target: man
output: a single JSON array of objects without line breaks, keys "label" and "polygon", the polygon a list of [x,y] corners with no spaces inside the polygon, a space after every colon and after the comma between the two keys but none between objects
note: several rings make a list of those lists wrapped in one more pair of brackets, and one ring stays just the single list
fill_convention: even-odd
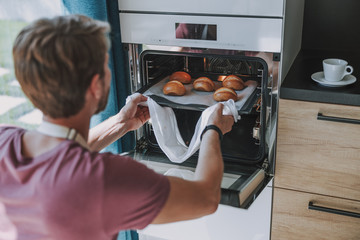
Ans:
[{"label": "man", "polygon": [[111,76],[108,64],[108,50],[109,46],[107,36],[110,27],[106,23],[75,15],[38,20],[23,29],[15,40],[13,51],[15,74],[24,92],[34,105],[44,113],[43,122],[37,130],[29,131],[13,126],[0,126],[0,200],[5,206],[7,215],[17,228],[18,239],[97,239],[112,239],[120,229],[141,229],[150,224],[166,223],[200,217],[214,212],[217,208],[220,198],[220,186],[223,169],[219,135],[230,131],[234,121],[233,117],[222,115],[223,104],[218,104],[208,123],[216,126],[203,133],[194,182],[174,177],[159,175],[131,158],[98,151],[119,138],[129,131],[139,128],[149,119],[149,109],[138,104],[147,100],[145,96],[138,94],[133,95],[130,102],[123,107],[120,112],[89,131],[89,123],[92,115],[104,109],[108,95]]}]

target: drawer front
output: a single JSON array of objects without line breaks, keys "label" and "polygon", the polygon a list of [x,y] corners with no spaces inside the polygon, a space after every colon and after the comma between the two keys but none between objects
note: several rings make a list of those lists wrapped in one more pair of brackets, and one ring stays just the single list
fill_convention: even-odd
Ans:
[{"label": "drawer front", "polygon": [[191,13],[202,14],[222,14],[235,15],[258,16],[266,16],[281,17],[283,16],[284,0],[238,0],[234,1],[232,0],[214,1],[210,2],[206,0],[185,0],[181,1],[161,0],[154,0],[150,1],[144,0],[119,0],[119,9],[122,11],[153,12],[172,13],[183,13],[187,14]]},{"label": "drawer front", "polygon": [[339,105],[304,102],[281,99],[279,107],[278,133],[276,165],[274,183],[276,187],[279,187],[357,200],[360,200],[360,124],[329,121],[316,119],[319,112],[326,116],[338,117],[356,120],[360,120],[360,107],[355,107]]},{"label": "drawer front", "polygon": [[308,209],[309,202],[312,201],[315,205],[335,209],[340,209],[344,211],[348,211],[360,214],[360,202],[331,197],[305,193],[289,190],[274,188],[273,209],[271,240],[305,239],[310,240],[312,239],[317,240],[323,239],[330,240],[340,240],[344,239],[349,240],[356,240],[360,239],[360,218],[351,217],[322,211]]}]

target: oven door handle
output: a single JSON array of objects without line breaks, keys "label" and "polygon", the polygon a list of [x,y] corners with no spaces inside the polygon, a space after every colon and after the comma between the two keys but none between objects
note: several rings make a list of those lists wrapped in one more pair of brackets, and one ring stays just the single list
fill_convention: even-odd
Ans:
[{"label": "oven door handle", "polygon": [[317,120],[333,121],[336,122],[347,123],[356,124],[360,124],[360,120],[348,118],[343,118],[331,116],[327,116],[322,114],[323,113],[318,113],[317,116]]},{"label": "oven door handle", "polygon": [[315,205],[314,204],[311,200],[308,205],[308,209],[313,210],[321,211],[329,213],[342,215],[351,217],[360,218],[360,213],[353,212],[347,211],[331,208],[324,207]]}]

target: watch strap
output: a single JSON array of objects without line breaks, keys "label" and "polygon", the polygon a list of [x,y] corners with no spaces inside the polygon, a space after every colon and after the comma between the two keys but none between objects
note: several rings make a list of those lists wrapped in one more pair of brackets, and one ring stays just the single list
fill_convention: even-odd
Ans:
[{"label": "watch strap", "polygon": [[203,135],[206,131],[210,130],[214,130],[218,132],[220,141],[222,141],[223,137],[222,130],[221,132],[220,128],[215,125],[207,125],[202,132],[200,136],[200,140],[202,140]]}]

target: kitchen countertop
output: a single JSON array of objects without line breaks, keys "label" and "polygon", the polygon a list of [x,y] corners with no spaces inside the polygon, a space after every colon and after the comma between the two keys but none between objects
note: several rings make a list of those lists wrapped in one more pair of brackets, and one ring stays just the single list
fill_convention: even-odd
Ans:
[{"label": "kitchen countertop", "polygon": [[[317,50],[301,50],[295,60],[283,82],[280,89],[280,98],[284,99],[301,100],[306,101],[327,103],[349,105],[360,106],[360,52],[323,51]],[[354,69],[352,75],[356,77],[356,82],[350,85],[339,87],[330,87],[324,86],[310,79],[312,74],[323,70],[322,64],[322,60],[327,58],[340,58],[346,60]]]}]

